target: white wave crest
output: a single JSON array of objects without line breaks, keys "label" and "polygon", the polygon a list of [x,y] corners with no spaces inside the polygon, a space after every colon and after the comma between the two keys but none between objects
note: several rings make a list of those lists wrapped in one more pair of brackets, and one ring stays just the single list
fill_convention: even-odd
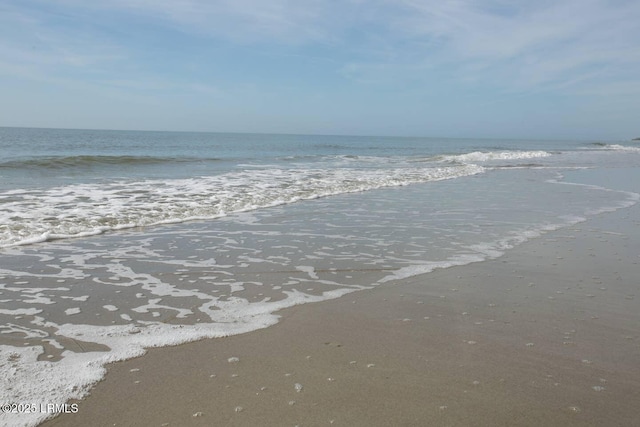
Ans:
[{"label": "white wave crest", "polygon": [[620,151],[635,152],[640,152],[640,147],[630,146],[625,146],[618,144],[609,144],[602,147],[602,148],[606,150]]},{"label": "white wave crest", "polygon": [[537,151],[511,151],[489,152],[474,152],[458,155],[443,156],[442,160],[446,162],[457,163],[462,163],[466,164],[478,162],[483,162],[499,160],[513,160],[537,158],[542,158],[551,156],[551,153],[539,150]]}]

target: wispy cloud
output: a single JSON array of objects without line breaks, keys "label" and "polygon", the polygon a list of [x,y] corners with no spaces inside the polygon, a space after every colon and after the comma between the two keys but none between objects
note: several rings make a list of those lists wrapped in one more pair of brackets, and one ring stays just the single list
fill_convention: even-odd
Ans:
[{"label": "wispy cloud", "polygon": [[47,12],[25,10],[19,7],[4,6],[0,15],[0,65],[4,70],[15,69],[21,70],[21,75],[44,76],[55,74],[59,72],[67,72],[71,69],[98,69],[104,65],[120,61],[126,58],[125,50],[120,47],[119,43],[100,37],[96,32],[90,29],[65,25],[64,19],[61,23],[58,17],[52,20]]},{"label": "wispy cloud", "polygon": [[460,70],[469,69],[469,64],[474,64],[475,71],[485,70],[484,79],[493,74],[521,88],[540,85],[583,80],[576,77],[593,75],[593,67],[640,66],[640,3],[633,1],[583,0],[521,2],[492,1],[464,1],[398,0],[405,13],[395,13],[392,23],[397,34],[401,34],[413,43],[416,49],[424,46],[423,62],[445,62]]},{"label": "wispy cloud", "polygon": [[199,0],[113,0],[106,2],[88,2],[81,0],[61,0],[56,4],[75,9],[99,11],[137,16],[147,20],[155,20],[168,27],[187,33],[221,37],[238,42],[255,43],[266,41],[298,44],[332,37],[330,32],[324,31],[331,26],[331,20],[324,20],[330,17],[332,2],[325,2],[321,0],[306,0],[302,1],[288,0],[219,0],[215,1]]}]

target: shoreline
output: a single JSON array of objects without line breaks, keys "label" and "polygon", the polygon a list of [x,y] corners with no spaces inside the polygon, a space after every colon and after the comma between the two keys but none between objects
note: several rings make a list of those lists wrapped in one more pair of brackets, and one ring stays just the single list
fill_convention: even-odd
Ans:
[{"label": "shoreline", "polygon": [[616,212],[597,215],[582,223],[548,233],[524,243],[496,259],[441,270],[388,283],[333,300],[284,309],[277,325],[245,334],[151,350],[144,356],[107,366],[107,374],[78,405],[78,411],[44,422],[41,426],[121,425],[228,425],[232,426],[331,425],[640,425],[636,404],[640,397],[640,317],[637,275],[640,250],[639,204]]}]

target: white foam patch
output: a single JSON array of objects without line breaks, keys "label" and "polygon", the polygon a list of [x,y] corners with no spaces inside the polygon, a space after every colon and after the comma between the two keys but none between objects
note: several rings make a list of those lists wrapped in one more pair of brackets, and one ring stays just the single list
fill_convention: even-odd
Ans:
[{"label": "white foam patch", "polygon": [[37,314],[42,313],[43,310],[35,308],[28,308],[26,309],[0,309],[0,314],[6,314],[15,316],[20,315],[33,315]]},{"label": "white foam patch", "polygon": [[471,263],[484,261],[488,257],[479,255],[457,255],[445,261],[439,262],[427,262],[422,264],[406,266],[399,269],[379,280],[378,283],[385,283],[391,281],[404,279],[415,276],[429,273],[437,269],[441,269],[470,264]]},{"label": "white foam patch", "polygon": [[25,303],[30,304],[43,304],[47,305],[51,304],[55,304],[55,302],[51,300],[51,298],[45,296],[41,293],[39,293],[35,295],[30,299],[26,299],[22,301]]},{"label": "white foam patch", "polygon": [[314,279],[318,279],[318,275],[315,272],[315,270],[313,266],[297,266],[296,269],[300,271],[304,272],[308,274],[310,278]]}]

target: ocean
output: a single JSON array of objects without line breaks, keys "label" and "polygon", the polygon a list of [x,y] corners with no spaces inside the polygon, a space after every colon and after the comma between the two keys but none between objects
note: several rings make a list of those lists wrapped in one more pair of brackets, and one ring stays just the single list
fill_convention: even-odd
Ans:
[{"label": "ocean", "polygon": [[54,414],[43,410],[85,396],[105,374],[105,364],[141,355],[146,349],[249,332],[275,324],[282,308],[336,298],[424,273],[426,287],[429,271],[491,259],[526,241],[605,213],[637,204],[640,195],[624,189],[624,183],[609,179],[608,171],[640,168],[640,144],[626,141],[558,141],[201,133],[0,128],[0,368],[0,403],[5,403],[0,419],[3,425],[33,425]]}]

